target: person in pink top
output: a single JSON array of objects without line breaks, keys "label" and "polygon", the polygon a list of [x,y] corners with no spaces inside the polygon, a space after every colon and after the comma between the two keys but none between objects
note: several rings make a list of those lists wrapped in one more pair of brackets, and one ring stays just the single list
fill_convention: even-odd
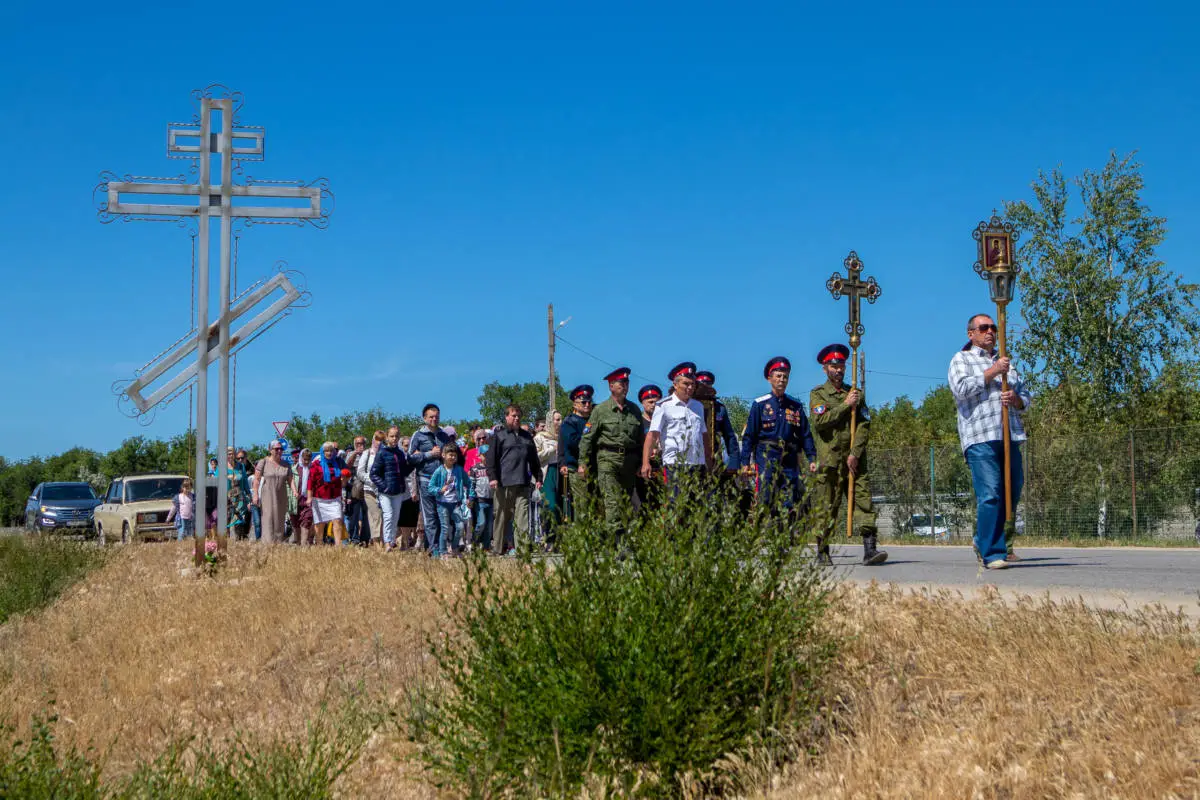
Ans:
[{"label": "person in pink top", "polygon": [[172,502],[172,508],[168,515],[168,522],[175,521],[177,530],[177,540],[194,537],[195,533],[195,521],[194,517],[195,499],[193,491],[193,482],[186,477],[181,484],[180,491]]},{"label": "person in pink top", "polygon": [[483,457],[479,451],[480,446],[486,443],[488,431],[478,426],[473,426],[470,434],[473,445],[472,449],[467,450],[465,454],[464,469],[469,472],[477,463],[483,461]]}]

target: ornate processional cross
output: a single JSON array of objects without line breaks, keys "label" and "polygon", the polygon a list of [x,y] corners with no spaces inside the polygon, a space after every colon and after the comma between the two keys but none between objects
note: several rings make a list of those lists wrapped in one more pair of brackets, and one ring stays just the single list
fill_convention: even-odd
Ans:
[{"label": "ornate processional cross", "polygon": [[865,330],[861,323],[860,312],[860,299],[864,298],[872,305],[882,293],[881,288],[874,277],[868,277],[865,281],[861,280],[862,262],[855,251],[851,250],[843,262],[849,275],[844,279],[837,271],[827,280],[826,285],[835,300],[840,299],[844,294],[849,300],[849,312],[848,321],[844,329],[849,338],[849,343],[852,350],[857,350],[861,341],[861,337]]},{"label": "ornate processional cross", "polygon": [[[858,349],[865,330],[860,318],[860,300],[864,298],[872,305],[883,292],[874,277],[868,277],[865,281],[860,278],[863,264],[855,251],[851,250],[843,262],[848,274],[845,279],[836,271],[825,284],[835,300],[845,295],[848,299],[849,310],[847,323],[844,329],[849,338],[849,344],[853,353],[850,368],[850,383],[852,389],[858,386],[860,361]],[[855,474],[851,471],[848,480],[846,515],[846,537],[851,538],[853,530],[855,483]],[[850,442],[854,442],[858,416],[857,412],[850,415]],[[865,368],[861,380],[865,384]]]},{"label": "ornate processional cross", "polygon": [[[243,162],[263,161],[265,150],[265,129],[238,125],[243,95],[218,84],[191,93],[200,110],[189,123],[168,123],[167,158],[191,161],[192,182],[183,175],[164,178],[103,173],[94,193],[100,221],[173,221],[186,228],[195,219],[197,289],[193,329],[145,365],[129,383],[118,383],[120,399],[130,401],[139,417],[170,402],[193,383],[196,389],[195,476],[197,520],[207,519],[206,499],[208,366],[215,361],[219,365],[217,454],[222,456],[229,443],[230,392],[229,377],[230,355],[270,328],[309,296],[288,277],[297,274],[282,268],[270,279],[259,281],[235,298],[231,284],[232,243],[234,219],[243,224],[310,224],[321,229],[327,227],[333,198],[324,178],[313,182],[264,180],[247,176],[244,183],[234,183],[234,173],[242,174]],[[210,222],[219,221],[218,273],[219,277],[218,316],[210,323],[209,277],[211,269]],[[227,480],[216,479],[219,535],[227,531]],[[172,376],[168,373],[190,355],[195,360]],[[231,335],[231,323],[243,317],[247,320]]]}]

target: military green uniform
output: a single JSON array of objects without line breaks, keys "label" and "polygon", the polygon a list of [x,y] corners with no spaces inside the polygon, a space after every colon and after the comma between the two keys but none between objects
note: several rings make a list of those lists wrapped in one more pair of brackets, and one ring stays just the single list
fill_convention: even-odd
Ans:
[{"label": "military green uniform", "polygon": [[836,386],[829,380],[813,389],[810,395],[810,422],[818,459],[817,484],[817,502],[823,505],[828,517],[824,540],[831,538],[841,506],[848,491],[849,473],[847,457],[852,454],[859,460],[855,480],[854,515],[854,531],[865,538],[876,536],[876,513],[872,502],[866,456],[869,433],[869,413],[861,390],[857,411],[856,429],[853,444],[850,435],[852,409],[844,402],[850,387],[845,385]]},{"label": "military green uniform", "polygon": [[632,509],[632,497],[638,470],[641,464],[644,438],[642,412],[639,405],[628,400],[619,409],[611,397],[594,407],[585,427],[579,449],[579,461],[595,476],[595,484],[601,494],[605,516],[610,531],[615,537],[622,529]]}]

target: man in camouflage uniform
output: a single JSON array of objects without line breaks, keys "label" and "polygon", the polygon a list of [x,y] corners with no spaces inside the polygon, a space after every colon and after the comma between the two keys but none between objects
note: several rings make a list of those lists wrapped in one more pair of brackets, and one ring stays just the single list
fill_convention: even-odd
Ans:
[{"label": "man in camouflage uniform", "polygon": [[607,526],[615,544],[619,542],[625,523],[632,511],[632,500],[638,470],[641,464],[644,437],[641,408],[627,399],[631,369],[622,367],[607,375],[610,397],[596,406],[588,420],[580,444],[578,473],[582,476],[593,470],[597,487],[601,495]]},{"label": "man in camouflage uniform", "polygon": [[[810,420],[818,457],[817,488],[817,504],[827,516],[824,532],[818,543],[818,561],[823,564],[830,565],[829,542],[833,535],[839,511],[847,494],[850,474],[855,475],[854,512],[854,529],[862,537],[864,548],[863,565],[877,565],[886,562],[887,553],[877,549],[876,513],[872,501],[866,461],[866,452],[869,435],[869,413],[861,392],[846,385],[844,379],[846,361],[850,350],[841,344],[832,344],[822,349],[817,357],[828,379],[813,389],[810,395]],[[851,417],[858,414],[853,443],[850,434]]]}]

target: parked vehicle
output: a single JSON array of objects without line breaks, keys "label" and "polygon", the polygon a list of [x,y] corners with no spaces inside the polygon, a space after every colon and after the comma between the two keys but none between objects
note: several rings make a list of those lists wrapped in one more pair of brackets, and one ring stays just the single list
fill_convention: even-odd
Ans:
[{"label": "parked vehicle", "polygon": [[93,529],[93,511],[101,503],[90,486],[84,482],[47,482],[38,485],[27,501],[24,514],[24,522],[26,529],[36,532],[59,530],[87,533]]},{"label": "parked vehicle", "polygon": [[931,527],[928,514],[913,514],[904,526],[905,532],[909,534],[924,537],[932,537],[937,540],[945,540],[949,538],[949,531],[942,514],[934,514],[933,523]]},{"label": "parked vehicle", "polygon": [[125,543],[139,541],[147,538],[164,539],[174,536],[175,524],[166,522],[174,499],[180,491],[185,475],[148,474],[122,477],[114,479],[94,515],[96,536],[102,544],[110,540]]}]

